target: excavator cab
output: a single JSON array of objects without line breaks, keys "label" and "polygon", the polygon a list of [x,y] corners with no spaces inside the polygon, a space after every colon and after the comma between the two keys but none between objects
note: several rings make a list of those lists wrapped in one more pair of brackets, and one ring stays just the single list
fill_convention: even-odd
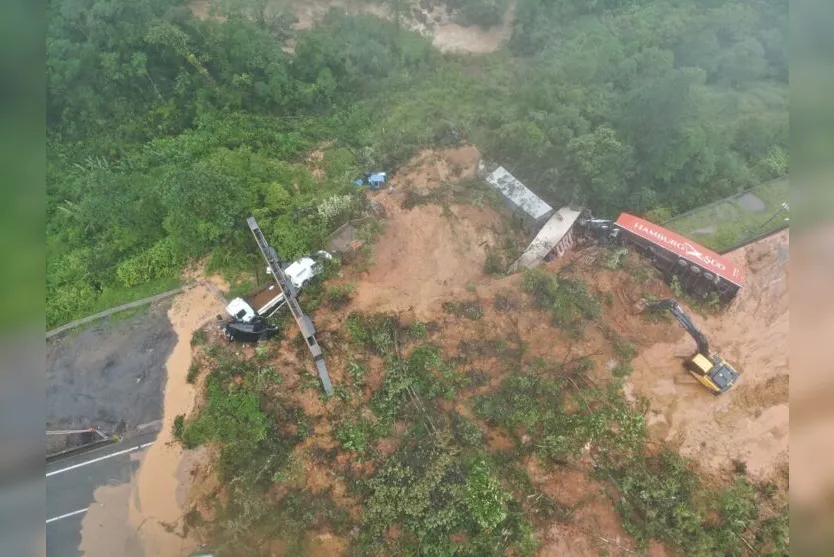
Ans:
[{"label": "excavator cab", "polygon": [[738,372],[718,354],[711,352],[706,337],[695,326],[689,317],[675,300],[663,300],[646,303],[645,309],[661,310],[668,309],[678,320],[696,342],[697,348],[695,353],[684,361],[684,367],[695,379],[715,395],[725,392],[733,386],[739,377]]},{"label": "excavator cab", "polygon": [[715,395],[721,394],[729,389],[738,380],[739,375],[729,364],[716,354],[712,355],[712,360],[697,352],[696,354],[684,361],[684,367],[702,384]]}]

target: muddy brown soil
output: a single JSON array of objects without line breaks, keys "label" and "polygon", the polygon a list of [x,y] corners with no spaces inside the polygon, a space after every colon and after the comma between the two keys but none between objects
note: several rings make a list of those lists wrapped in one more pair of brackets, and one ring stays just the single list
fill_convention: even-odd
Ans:
[{"label": "muddy brown soil", "polygon": [[726,311],[705,317],[689,311],[695,323],[710,340],[712,348],[734,365],[741,375],[738,383],[728,392],[716,397],[697,384],[682,384],[674,380],[682,370],[679,356],[691,354],[695,348],[693,339],[680,328],[676,341],[657,343],[641,351],[634,363],[634,372],[629,381],[629,387],[650,400],[652,412],[650,422],[655,436],[676,446],[683,455],[697,461],[707,470],[717,472],[729,470],[735,460],[743,462],[751,478],[765,479],[784,469],[788,456],[788,430],[789,354],[788,337],[789,315],[787,270],[789,233],[785,231],[729,254],[733,261],[747,268],[746,282],[739,296]]},{"label": "muddy brown soil", "polygon": [[486,277],[483,270],[487,247],[496,243],[495,231],[501,216],[489,209],[479,209],[465,204],[451,204],[445,207],[433,203],[421,204],[409,209],[401,207],[408,190],[427,192],[449,182],[460,182],[475,175],[480,155],[474,147],[467,147],[438,151],[422,151],[390,182],[394,192],[382,190],[372,195],[373,199],[385,207],[384,233],[373,247],[373,262],[367,273],[360,277],[351,309],[366,312],[412,312],[419,319],[429,319],[441,310],[442,302],[461,296]]},{"label": "muddy brown soil", "polygon": [[[415,7],[409,12],[401,14],[401,25],[431,39],[435,47],[442,52],[483,54],[497,51],[509,40],[515,18],[515,1],[511,0],[501,24],[488,29],[483,29],[477,26],[463,26],[455,22],[454,17],[441,2],[429,8]],[[290,8],[297,19],[293,28],[297,31],[309,29],[324,17],[330,8],[342,9],[351,14],[371,14],[384,19],[393,19],[393,15],[387,4],[363,0],[295,0],[290,3]],[[222,20],[223,18],[210,13],[212,6],[216,0],[191,0],[190,6],[193,13],[198,17],[204,19],[212,17]],[[293,52],[294,43],[291,39],[285,46],[286,52]],[[274,10],[281,11],[285,4],[274,2]]]},{"label": "muddy brown soil", "polygon": [[188,415],[194,405],[196,388],[185,380],[191,361],[191,340],[193,333],[223,311],[223,302],[212,288],[201,285],[187,291],[175,299],[167,314],[176,336],[176,343],[166,363],[167,376],[163,401],[162,428],[157,439],[144,456],[136,476],[130,484],[100,487],[95,493],[95,500],[82,524],[82,540],[80,548],[87,556],[144,555],[179,557],[198,547],[198,542],[187,535],[184,527],[183,516],[188,496],[192,470],[204,462],[205,456],[202,451],[184,451],[179,443],[173,440],[172,425],[176,416],[182,414]]},{"label": "muddy brown soil", "polygon": [[[474,379],[453,401],[441,401],[442,407],[473,419],[472,397],[496,388],[507,375],[538,360],[559,363],[586,356],[596,364],[588,373],[593,381],[607,382],[619,356],[611,338],[633,343],[640,349],[626,388],[626,396],[648,398],[651,435],[674,446],[709,472],[724,472],[737,460],[744,462],[750,476],[762,480],[778,472],[787,459],[787,232],[747,247],[730,256],[747,268],[747,284],[733,307],[717,315],[704,316],[690,312],[719,351],[739,369],[743,377],[733,390],[716,398],[699,386],[675,383],[682,370],[676,354],[693,352],[693,340],[673,321],[648,319],[635,308],[642,297],[669,298],[669,288],[632,253],[617,270],[601,265],[611,254],[601,248],[585,247],[543,267],[551,273],[578,277],[601,303],[599,323],[586,323],[579,339],[558,328],[521,293],[521,274],[496,279],[482,272],[488,246],[495,245],[503,216],[489,208],[463,204],[438,194],[475,176],[480,154],[470,146],[455,149],[423,151],[391,179],[392,192],[387,189],[368,194],[385,207],[384,231],[373,245],[373,261],[362,274],[347,268],[336,282],[354,282],[356,289],[351,303],[336,310],[325,305],[313,314],[335,387],[347,384],[350,355],[340,328],[350,311],[398,313],[403,320],[429,323],[427,341],[439,347],[447,359],[465,356],[457,371]],[[386,377],[380,358],[368,358],[365,381],[348,409],[340,399],[322,400],[317,390],[305,387],[313,376],[309,362],[285,338],[276,358],[283,395],[313,420],[312,432],[293,452],[289,483],[275,484],[276,499],[291,485],[319,493],[329,492],[337,505],[359,520],[362,510],[347,481],[372,477],[375,464],[341,450],[332,428],[345,411],[359,414]],[[590,480],[586,463],[571,468],[546,466],[529,458],[524,464],[535,487],[574,511],[569,520],[540,526],[536,531],[543,544],[539,555],[631,555],[637,546],[623,530],[604,487]],[[144,547],[162,555],[182,539],[180,516],[183,501],[174,495],[186,482],[175,477],[182,468],[182,450],[157,443],[140,470],[138,491],[141,513],[131,506],[130,525],[142,525]],[[181,382],[190,358],[178,343],[169,362],[169,375],[181,378],[166,391],[165,432],[175,414],[190,411],[193,396]],[[345,555],[350,542],[329,532],[313,532],[308,541],[313,554]],[[504,451],[515,447],[511,433],[475,420],[484,431],[486,450]],[[191,314],[171,317],[176,331],[192,330],[204,315],[214,315],[195,300]],[[480,318],[472,319],[444,310],[443,301],[463,301],[481,306]],[[376,442],[381,455],[396,451],[407,424],[397,423],[394,435]],[[407,210],[402,206],[410,192],[441,197],[443,202],[422,202]],[[273,555],[286,555],[286,543],[274,539],[270,546]],[[665,556],[662,545],[651,545],[648,555]],[[202,478],[212,475],[204,466]],[[336,451],[335,458],[321,456]]]},{"label": "muddy brown soil", "polygon": [[792,239],[791,281],[792,297],[791,342],[791,367],[794,372],[791,381],[791,449],[790,462],[791,478],[790,493],[792,509],[815,509],[821,532],[829,532],[833,513],[831,503],[834,490],[834,452],[827,449],[834,443],[834,376],[831,369],[834,358],[834,247],[834,226],[827,224],[808,230]]}]

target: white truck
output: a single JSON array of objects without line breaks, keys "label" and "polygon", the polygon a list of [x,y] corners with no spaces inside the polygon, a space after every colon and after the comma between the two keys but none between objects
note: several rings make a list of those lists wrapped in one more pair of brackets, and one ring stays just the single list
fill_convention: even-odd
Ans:
[{"label": "white truck", "polygon": [[[265,318],[274,315],[285,303],[284,296],[275,282],[242,297],[235,298],[227,305],[226,310],[229,315],[239,322],[248,323],[257,317]],[[284,272],[298,290],[303,289],[312,279],[323,271],[323,259],[329,260],[333,257],[325,251],[318,251],[313,256],[303,257],[284,268]],[[267,273],[271,274],[270,270],[267,266]]]}]

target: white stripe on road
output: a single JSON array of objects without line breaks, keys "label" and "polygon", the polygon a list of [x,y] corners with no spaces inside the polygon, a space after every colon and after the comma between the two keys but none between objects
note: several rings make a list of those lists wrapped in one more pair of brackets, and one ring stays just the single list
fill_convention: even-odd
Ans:
[{"label": "white stripe on road", "polygon": [[61,469],[46,473],[45,477],[49,477],[84,466],[98,462],[124,454],[143,449],[153,444],[153,441],[152,441],[131,448],[109,454],[98,458],[83,462]]},{"label": "white stripe on road", "polygon": [[53,522],[83,513],[87,512],[87,508],[84,508],[52,518],[46,520],[46,524]]}]

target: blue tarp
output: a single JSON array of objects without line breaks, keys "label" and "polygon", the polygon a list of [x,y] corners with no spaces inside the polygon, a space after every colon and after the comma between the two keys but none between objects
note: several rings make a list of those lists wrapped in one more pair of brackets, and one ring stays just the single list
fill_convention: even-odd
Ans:
[{"label": "blue tarp", "polygon": [[362,178],[355,180],[354,183],[357,186],[368,185],[371,189],[375,190],[380,188],[385,183],[386,179],[386,172],[378,172],[376,173],[368,173]]}]

